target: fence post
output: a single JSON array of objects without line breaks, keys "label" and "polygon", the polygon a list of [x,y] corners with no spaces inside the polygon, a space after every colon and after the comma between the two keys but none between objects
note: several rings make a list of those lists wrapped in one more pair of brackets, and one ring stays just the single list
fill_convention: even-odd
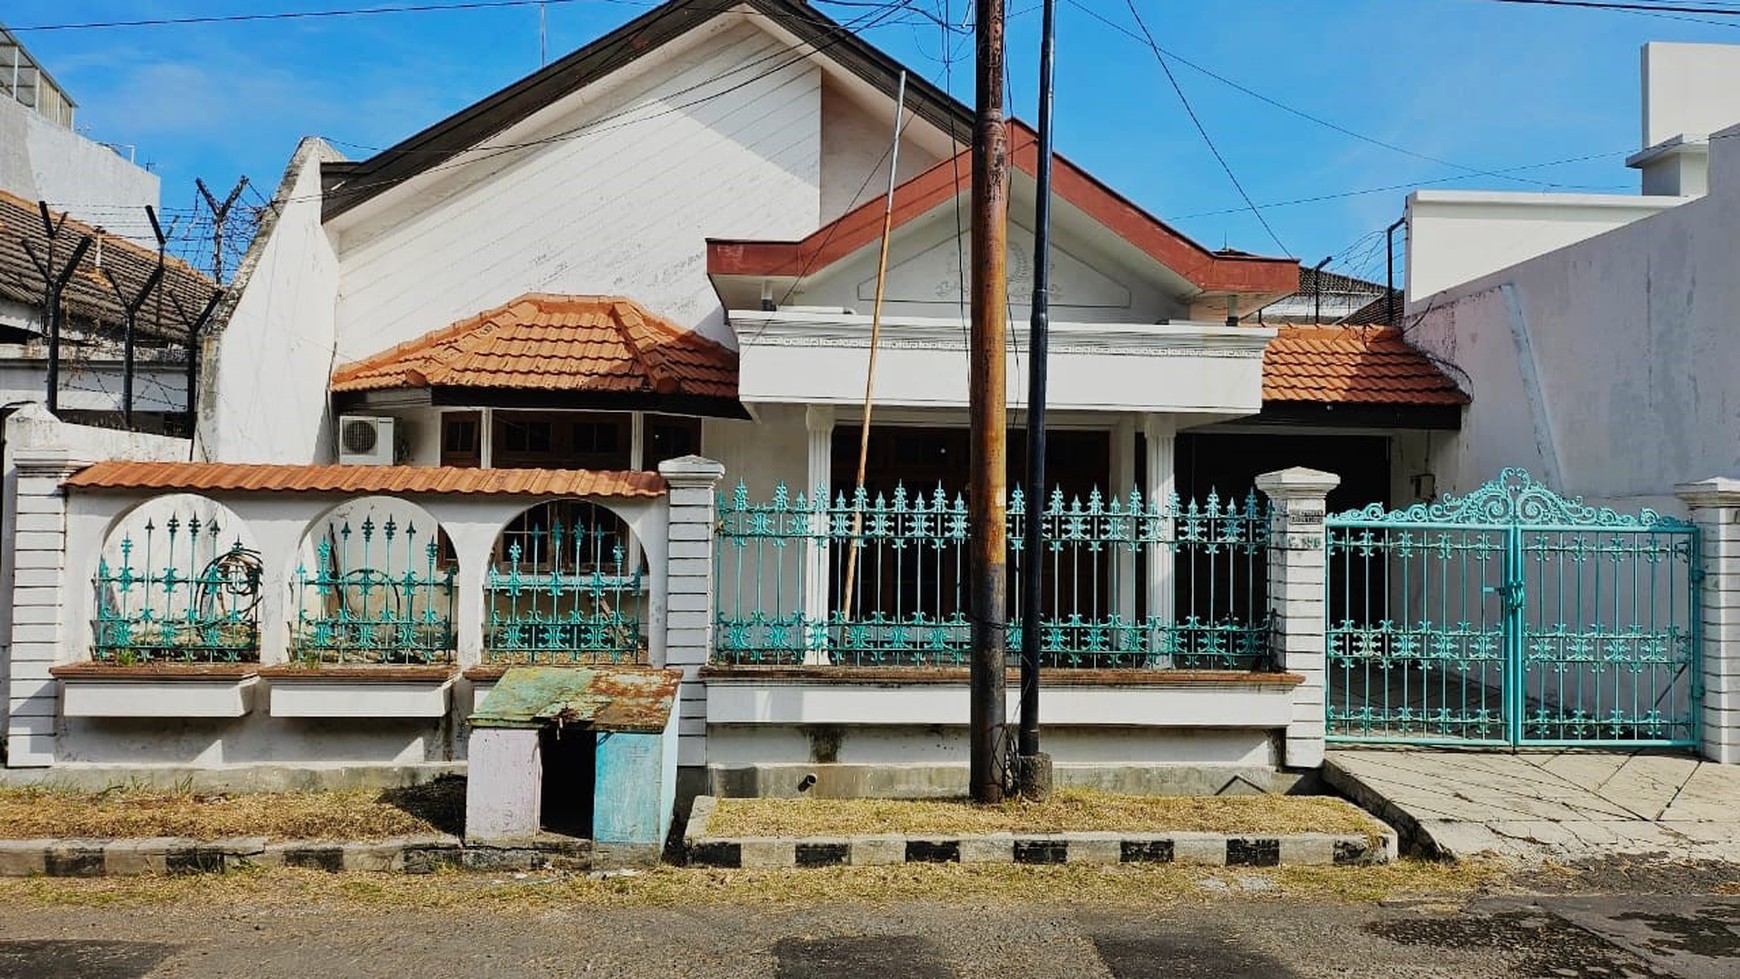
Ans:
[{"label": "fence post", "polygon": [[1676,495],[1689,506],[1692,522],[1698,527],[1701,545],[1702,579],[1697,611],[1701,627],[1701,682],[1703,693],[1701,725],[1702,755],[1721,764],[1740,764],[1740,478],[1713,478],[1676,486]]},{"label": "fence post", "polygon": [[657,469],[668,485],[668,534],[665,666],[681,668],[685,672],[678,703],[678,766],[697,767],[706,765],[706,690],[698,672],[709,660],[713,642],[715,588],[714,546],[717,517],[716,490],[724,474],[723,464],[693,455],[662,462]]},{"label": "fence post", "polygon": [[1294,691],[1292,721],[1286,729],[1283,763],[1289,768],[1320,768],[1324,757],[1326,729],[1326,555],[1324,538],[1327,494],[1341,483],[1339,477],[1331,473],[1296,467],[1257,476],[1256,485],[1270,500],[1270,536],[1267,563],[1267,598],[1273,626],[1270,646],[1277,666],[1306,678]]},{"label": "fence post", "polygon": [[60,661],[65,632],[64,611],[69,606],[67,589],[81,585],[67,579],[67,498],[60,484],[88,464],[63,449],[18,450],[14,457],[17,473],[14,503],[5,526],[11,539],[12,571],[6,729],[8,767],[45,767],[53,764],[58,717],[58,690],[49,668]]}]

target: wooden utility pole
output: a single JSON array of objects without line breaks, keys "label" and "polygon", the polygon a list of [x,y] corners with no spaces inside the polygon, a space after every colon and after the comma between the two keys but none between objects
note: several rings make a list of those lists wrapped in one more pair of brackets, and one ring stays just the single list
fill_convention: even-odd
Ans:
[{"label": "wooden utility pole", "polygon": [[969,579],[969,614],[971,625],[970,787],[975,802],[994,803],[1003,800],[1008,747],[1005,740],[1007,555],[1006,526],[1007,457],[1006,352],[1007,326],[1006,296],[1008,133],[1003,111],[1005,58],[1004,0],[976,0],[976,98],[972,156],[971,337],[969,347],[969,418],[970,432],[969,529],[971,540]]}]

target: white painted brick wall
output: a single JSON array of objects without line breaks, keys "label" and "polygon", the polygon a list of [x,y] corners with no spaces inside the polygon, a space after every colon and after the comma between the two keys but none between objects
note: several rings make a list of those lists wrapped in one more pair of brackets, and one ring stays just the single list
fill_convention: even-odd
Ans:
[{"label": "white painted brick wall", "polygon": [[58,659],[62,642],[65,599],[66,500],[60,483],[86,464],[63,452],[20,450],[14,458],[18,473],[16,495],[17,530],[13,554],[12,626],[7,675],[7,762],[9,767],[46,767],[53,763],[58,722],[57,685],[48,672]]},{"label": "white painted brick wall", "polygon": [[1740,479],[1719,478],[1678,486],[1677,495],[1686,502],[1700,531],[1704,577],[1701,588],[1702,662],[1704,688],[1701,724],[1704,757],[1725,764],[1740,764]]},{"label": "white painted brick wall", "polygon": [[716,523],[716,489],[725,472],[722,464],[693,455],[660,463],[659,470],[668,485],[669,515],[666,614],[666,666],[682,668],[685,677],[678,698],[678,765],[701,766],[706,764],[706,688],[698,674],[710,659],[713,637],[715,589],[714,585],[713,546]]},{"label": "white painted brick wall", "polygon": [[1280,667],[1304,677],[1304,682],[1294,689],[1292,719],[1286,730],[1284,762],[1290,768],[1320,768],[1324,759],[1326,727],[1325,700],[1326,641],[1325,636],[1326,562],[1324,547],[1324,523],[1327,493],[1339,484],[1339,476],[1300,467],[1260,475],[1255,482],[1271,503],[1268,563],[1268,602],[1274,625],[1270,646]]}]

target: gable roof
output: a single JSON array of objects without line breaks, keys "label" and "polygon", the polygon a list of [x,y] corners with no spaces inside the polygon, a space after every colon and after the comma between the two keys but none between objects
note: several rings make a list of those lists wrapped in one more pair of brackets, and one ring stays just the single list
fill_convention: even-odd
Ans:
[{"label": "gable roof", "polygon": [[[652,51],[723,14],[746,9],[798,38],[814,53],[822,54],[893,99],[903,66],[803,0],[670,0],[517,82],[436,123],[365,160],[322,168],[334,181],[325,196],[322,217],[329,220],[446,161],[527,118],[548,105],[620,69]],[[971,111],[914,72],[907,78],[906,101],[911,112],[943,130],[971,131]]]},{"label": "gable roof", "polygon": [[[83,236],[101,237],[100,260],[96,241],[86,252],[63,293],[62,310],[77,326],[119,329],[124,325],[124,311],[104,272],[112,273],[129,296],[143,285],[157,265],[158,253],[70,217],[66,216],[55,245],[56,265],[64,263]],[[25,241],[45,261],[49,246],[38,204],[0,190],[0,298],[41,308],[47,284],[24,248]],[[187,329],[173,302],[178,300],[189,319],[198,316],[219,288],[216,282],[178,258],[166,258],[164,277],[158,289],[164,300],[160,307],[154,295],[140,310],[135,326],[141,337],[171,342],[185,342]],[[51,220],[59,223],[64,215],[50,211]]]},{"label": "gable roof", "polygon": [[1265,403],[1292,402],[1378,405],[1459,406],[1471,400],[1425,352],[1407,342],[1399,329],[1391,327],[1319,326],[1282,326],[1263,352],[1262,396]]},{"label": "gable roof", "polygon": [[513,301],[336,370],[330,385],[333,392],[354,392],[408,388],[459,388],[604,394],[678,396],[735,400],[737,393],[737,355],[722,345],[676,325],[623,297],[528,294]]},{"label": "gable roof", "polygon": [[[1264,257],[1241,252],[1209,250],[1128,200],[1062,156],[1055,156],[1053,189],[1057,197],[1074,205],[1127,242],[1204,291],[1283,295],[1296,290],[1300,273],[1297,259]],[[800,241],[708,240],[708,274],[762,277],[794,277],[813,273],[875,241],[881,233],[886,202],[878,198],[855,208]],[[967,191],[971,181],[970,150],[939,163],[895,188],[892,226],[900,227]],[[1030,175],[1038,173],[1037,133],[1018,121],[1011,121],[1011,161],[1016,168]]]}]

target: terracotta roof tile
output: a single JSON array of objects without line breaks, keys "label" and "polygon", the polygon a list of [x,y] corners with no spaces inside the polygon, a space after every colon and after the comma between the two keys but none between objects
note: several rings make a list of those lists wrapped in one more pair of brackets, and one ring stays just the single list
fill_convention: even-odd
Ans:
[{"label": "terracotta roof tile", "polygon": [[[112,233],[105,233],[87,223],[51,210],[51,220],[64,220],[55,250],[57,264],[64,264],[82,236],[101,236],[101,249],[94,243],[86,252],[62,296],[63,311],[79,325],[120,328],[125,315],[103,270],[113,275],[130,295],[141,288],[156,266],[158,254]],[[44,296],[45,283],[23,245],[27,240],[38,256],[47,256],[48,244],[37,203],[0,190],[0,298],[40,309]],[[166,258],[163,283],[154,294],[173,298],[173,302],[148,301],[139,311],[137,324],[142,337],[162,341],[185,341],[187,327],[174,307],[178,302],[188,318],[196,317],[219,288],[215,282],[176,257]]]},{"label": "terracotta roof tile", "polygon": [[343,465],[296,465],[107,461],[87,467],[66,480],[66,487],[90,490],[146,489],[197,492],[229,491],[270,492],[588,496],[597,497],[656,497],[665,494],[665,481],[656,472]]},{"label": "terracotta roof tile", "polygon": [[1368,404],[1461,405],[1470,401],[1457,385],[1426,353],[1408,343],[1397,329],[1341,326],[1282,326],[1264,352],[1262,389],[1263,401]]},{"label": "terracotta roof tile", "polygon": [[672,394],[735,399],[737,395],[737,354],[721,345],[673,323],[622,297],[531,294],[355,363],[339,367],[330,386],[334,392],[423,387],[502,388],[601,393]]}]

